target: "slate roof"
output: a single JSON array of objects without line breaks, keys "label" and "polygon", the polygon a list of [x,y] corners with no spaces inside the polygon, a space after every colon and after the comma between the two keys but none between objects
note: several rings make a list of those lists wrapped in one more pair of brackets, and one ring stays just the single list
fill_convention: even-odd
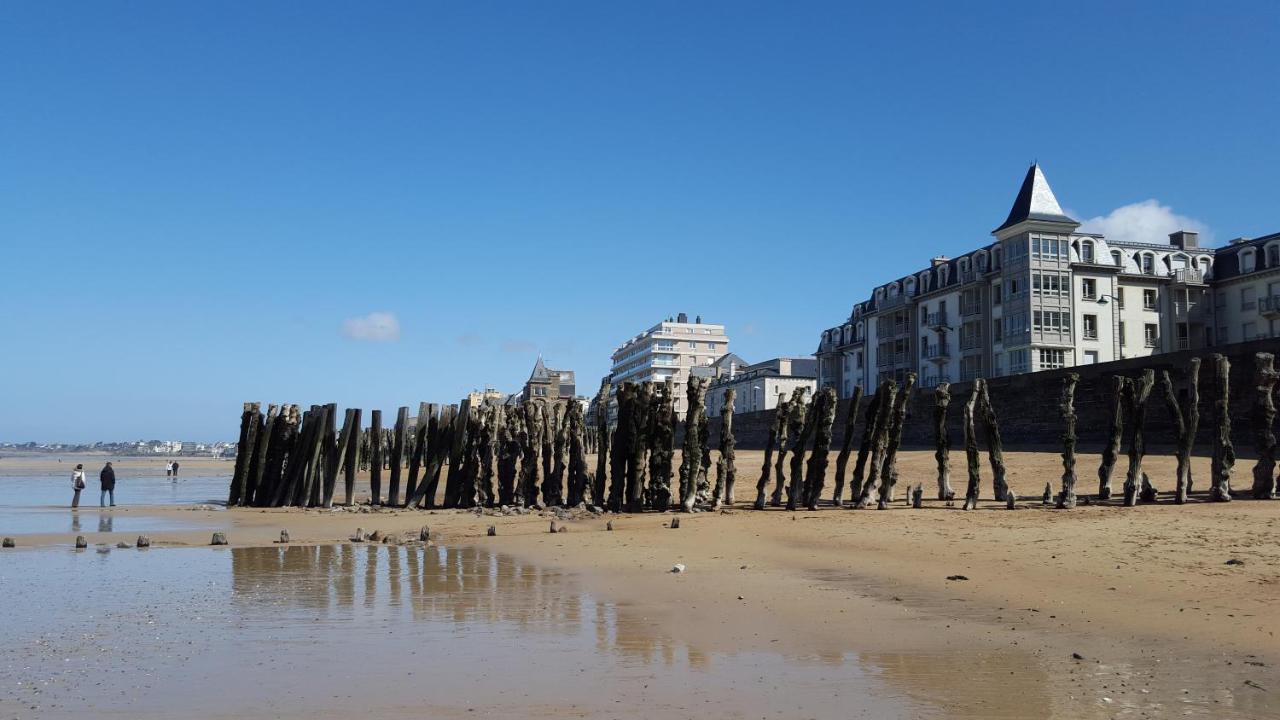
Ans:
[{"label": "slate roof", "polygon": [[1078,224],[1075,220],[1065,215],[1038,164],[1032,164],[1028,170],[1023,183],[1005,222],[992,232],[998,232],[1019,223],[1029,220]]}]

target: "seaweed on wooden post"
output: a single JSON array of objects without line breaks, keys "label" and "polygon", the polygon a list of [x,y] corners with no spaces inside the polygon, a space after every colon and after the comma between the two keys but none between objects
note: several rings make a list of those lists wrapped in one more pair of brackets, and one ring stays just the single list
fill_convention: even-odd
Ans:
[{"label": "seaweed on wooden post", "polygon": [[786,484],[785,473],[787,453],[796,451],[796,439],[803,429],[810,405],[805,402],[806,387],[799,387],[794,389],[788,408],[789,412],[784,424],[784,434],[780,437],[779,454],[775,464],[775,485],[770,498],[770,504],[776,507],[781,505],[781,501],[783,490]]},{"label": "seaweed on wooden post", "polygon": [[478,502],[487,508],[496,506],[497,496],[495,485],[494,466],[497,447],[497,441],[498,427],[501,422],[501,408],[498,406],[486,405],[482,417],[479,450],[479,470],[476,481],[477,485]]},{"label": "seaweed on wooden post", "polygon": [[1276,438],[1273,429],[1276,413],[1273,394],[1277,379],[1277,374],[1274,368],[1274,357],[1272,353],[1260,352],[1255,354],[1255,400],[1253,408],[1252,419],[1257,457],[1253,470],[1252,497],[1259,499],[1276,499],[1278,495],[1277,489],[1275,452]]},{"label": "seaweed on wooden post", "polygon": [[1175,452],[1177,461],[1175,499],[1175,504],[1185,504],[1192,487],[1191,466],[1191,455],[1195,442],[1199,419],[1199,374],[1201,363],[1200,358],[1191,358],[1187,371],[1188,379],[1188,397],[1185,412],[1179,405],[1174,386],[1168,370],[1161,370],[1161,382],[1167,407],[1171,416],[1175,437]]},{"label": "seaweed on wooden post", "polygon": [[757,498],[753,506],[756,510],[764,510],[766,503],[767,484],[771,476],[775,449],[781,442],[785,420],[789,413],[788,404],[783,394],[779,392],[779,398],[775,410],[774,416],[768,432],[764,454],[764,458],[760,477],[757,483]]},{"label": "seaweed on wooden post", "polygon": [[275,507],[280,496],[281,488],[284,482],[283,473],[287,457],[291,447],[298,422],[298,410],[296,405],[283,404],[274,424],[270,429],[271,435],[268,446],[265,465],[252,504],[258,507]]},{"label": "seaweed on wooden post", "polygon": [[372,505],[381,505],[381,484],[383,464],[382,459],[383,452],[382,445],[382,415],[381,410],[371,410],[371,424],[369,436],[370,448],[370,490],[371,496],[370,501]]},{"label": "seaweed on wooden post", "polygon": [[986,384],[982,378],[974,379],[972,390],[963,407],[963,434],[965,446],[968,482],[965,500],[963,508],[967,511],[976,509],[980,494],[980,455],[978,447],[974,423],[975,406],[983,384]]},{"label": "seaweed on wooden post", "polygon": [[993,474],[994,496],[996,500],[1005,500],[1009,489],[1006,468],[1004,461],[1002,440],[997,417],[989,396],[988,384],[985,380],[981,385],[979,401],[979,409],[987,436],[988,452],[988,458]]},{"label": "seaweed on wooden post", "polygon": [[497,464],[498,486],[498,504],[504,506],[516,504],[516,481],[518,464],[523,451],[519,439],[521,419],[520,406],[514,406],[501,411],[501,422],[498,432],[498,455]]},{"label": "seaweed on wooden post", "polygon": [[596,399],[596,434],[595,451],[597,455],[596,462],[596,471],[593,479],[592,494],[592,501],[594,505],[603,507],[605,500],[605,490],[609,467],[609,457],[610,443],[608,413],[610,385],[607,381],[602,383]]},{"label": "seaweed on wooden post", "polygon": [[804,464],[808,439],[813,434],[817,420],[817,414],[821,409],[819,405],[820,396],[816,396],[806,409],[804,420],[799,433],[795,437],[790,465],[790,483],[787,489],[786,509],[792,511],[803,504],[805,499],[804,480]]},{"label": "seaweed on wooden post", "polygon": [[240,437],[237,448],[237,455],[228,500],[228,506],[242,505],[242,499],[246,497],[249,472],[256,447],[256,441],[262,423],[260,410],[261,404],[256,402],[246,402],[243,406]]},{"label": "seaweed on wooden post", "polygon": [[1143,480],[1142,465],[1145,449],[1144,428],[1147,402],[1154,383],[1154,371],[1148,368],[1143,373],[1139,380],[1133,383],[1131,392],[1126,395],[1132,432],[1128,454],[1129,463],[1124,486],[1124,506],[1131,507],[1137,505],[1139,493],[1142,489]]},{"label": "seaweed on wooden post", "polygon": [[261,483],[264,472],[272,434],[276,423],[279,412],[278,406],[270,403],[265,422],[260,423],[253,453],[250,459],[245,490],[240,500],[240,504],[244,506],[252,506]]},{"label": "seaweed on wooden post", "polygon": [[391,455],[391,465],[387,504],[393,507],[399,506],[401,478],[404,456],[409,408],[405,406],[398,407],[396,422],[394,428]]},{"label": "seaweed on wooden post", "polygon": [[896,401],[890,423],[881,476],[880,498],[878,504],[878,509],[887,509],[894,498],[894,489],[897,483],[898,475],[896,459],[901,440],[906,417],[907,406],[917,378],[915,372],[906,372],[904,383]]},{"label": "seaweed on wooden post", "polygon": [[721,487],[723,487],[723,503],[731,507],[735,502],[734,493],[736,478],[736,442],[733,430],[733,423],[735,408],[736,390],[732,387],[725,389],[721,415],[719,458],[717,464],[717,483],[716,498],[717,504],[721,499]]},{"label": "seaweed on wooden post", "polygon": [[550,472],[545,476],[542,491],[544,505],[550,507],[563,505],[564,501],[564,475],[567,464],[565,454],[567,444],[566,429],[567,423],[563,413],[564,403],[556,402],[549,405],[547,430],[550,442],[544,446],[544,450],[549,450]]},{"label": "seaweed on wooden post", "polygon": [[644,507],[644,499],[646,468],[646,454],[649,446],[648,435],[649,423],[648,418],[652,403],[653,384],[649,382],[638,383],[635,392],[631,417],[630,450],[626,476],[625,494],[625,504],[627,512],[641,512]]},{"label": "seaweed on wooden post", "polygon": [[864,429],[854,469],[851,477],[849,490],[851,499],[855,504],[861,499],[866,470],[876,432],[876,423],[880,415],[879,411],[887,393],[887,380],[881,382],[867,407],[864,420]]},{"label": "seaweed on wooden post", "polygon": [[530,507],[536,505],[541,478],[542,464],[541,460],[543,427],[542,423],[543,415],[538,404],[531,400],[526,400],[523,406],[525,420],[521,435],[522,443],[524,447],[521,466],[521,498],[523,506]]},{"label": "seaweed on wooden post", "polygon": [[1230,362],[1224,355],[1217,354],[1213,356],[1215,363],[1215,426],[1210,497],[1214,502],[1227,502],[1231,500],[1231,478],[1235,462],[1235,455],[1231,437],[1231,421],[1229,413],[1229,384]]},{"label": "seaweed on wooden post", "polygon": [[1103,450],[1098,473],[1099,481],[1098,500],[1108,500],[1111,495],[1114,470],[1123,438],[1125,418],[1125,395],[1131,391],[1129,379],[1116,374],[1112,379],[1112,389],[1110,395],[1112,402],[1112,410],[1109,427],[1108,440]]},{"label": "seaweed on wooden post", "polygon": [[575,399],[570,399],[566,414],[568,463],[567,467],[568,489],[567,504],[572,507],[584,502],[588,487],[589,475],[587,470],[586,449],[582,405]]},{"label": "seaweed on wooden post", "polygon": [[870,456],[870,469],[866,482],[861,484],[861,490],[853,507],[860,509],[865,508],[870,504],[872,494],[879,488],[879,484],[882,480],[881,474],[884,469],[883,461],[888,442],[892,415],[894,410],[898,387],[895,380],[886,380],[882,387],[884,397],[880,399],[875,422],[875,432],[872,438]]},{"label": "seaweed on wooden post", "polygon": [[633,449],[635,402],[637,387],[635,383],[627,382],[619,386],[615,395],[617,406],[616,426],[611,440],[610,481],[606,508],[613,512],[621,512],[627,495],[627,467],[632,458]]},{"label": "seaweed on wooden post", "polygon": [[833,506],[838,507],[843,507],[843,498],[846,481],[848,463],[852,450],[857,416],[863,392],[862,385],[856,385],[849,401],[846,415],[841,447],[836,460],[833,497]]},{"label": "seaweed on wooden post", "polygon": [[654,392],[649,415],[649,425],[648,438],[650,447],[649,462],[649,482],[646,501],[650,508],[660,511],[668,510],[671,506],[672,494],[671,484],[673,472],[675,427],[676,419],[674,409],[674,385],[670,376],[663,385]]},{"label": "seaweed on wooden post", "polygon": [[811,510],[816,510],[824,485],[826,471],[829,464],[829,454],[833,431],[833,426],[838,404],[838,400],[834,388],[828,387],[820,391],[815,401],[819,406],[816,412],[815,433],[813,451],[808,463],[804,486],[805,490],[804,505]]},{"label": "seaweed on wooden post", "polygon": [[327,432],[324,437],[322,452],[323,482],[317,504],[322,507],[331,507],[338,473],[340,469],[340,458],[342,447],[337,433],[336,404],[328,404],[326,412],[326,426]]},{"label": "seaweed on wooden post", "polygon": [[347,458],[351,446],[350,435],[357,430],[352,421],[353,414],[357,411],[351,408],[344,410],[344,420],[337,441],[331,469],[329,471],[331,477],[327,479],[326,496],[324,502],[324,507],[328,508],[332,507],[335,492],[338,473],[344,471],[349,462]]},{"label": "seaweed on wooden post", "polygon": [[1079,373],[1071,372],[1064,377],[1059,409],[1063,424],[1062,440],[1063,444],[1062,458],[1063,463],[1062,487],[1058,500],[1058,507],[1064,509],[1074,508],[1076,504],[1075,484],[1076,480],[1076,470],[1077,418],[1074,406],[1074,393],[1079,380]]},{"label": "seaweed on wooden post", "polygon": [[700,423],[705,413],[705,393],[707,385],[707,380],[695,376],[688,379],[686,388],[687,404],[685,423],[685,433],[680,470],[681,487],[683,492],[681,506],[683,512],[692,512],[697,493],[697,479],[702,463],[702,443],[706,440],[702,436]]},{"label": "seaweed on wooden post", "polygon": [[954,491],[951,486],[949,472],[949,460],[950,442],[947,424],[947,414],[951,398],[949,387],[949,382],[939,382],[934,391],[934,404],[935,458],[937,469],[937,482],[938,492],[937,496],[939,500],[950,500],[954,498]]}]

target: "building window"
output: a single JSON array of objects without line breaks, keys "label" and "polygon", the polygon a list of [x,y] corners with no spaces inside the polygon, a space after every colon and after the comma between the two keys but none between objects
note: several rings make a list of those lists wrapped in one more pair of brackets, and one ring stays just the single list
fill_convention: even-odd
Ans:
[{"label": "building window", "polygon": [[992,331],[993,341],[998,342],[1002,341],[1003,336],[1002,329],[1002,323],[1000,319],[996,319],[992,321]]},{"label": "building window", "polygon": [[1255,252],[1252,248],[1248,248],[1241,251],[1239,255],[1240,261],[1240,273],[1247,273],[1255,271],[1255,262],[1256,256]]},{"label": "building window", "polygon": [[996,283],[992,288],[992,301],[993,305],[1000,305],[1002,301],[1003,289],[1002,284]]},{"label": "building window", "polygon": [[1111,251],[1112,264],[1123,269],[1124,264],[1123,260],[1123,256],[1121,252],[1117,250]]},{"label": "building window", "polygon": [[1065,351],[1057,349],[1039,349],[1040,369],[1044,370],[1051,369],[1059,369],[1065,367]]},{"label": "building window", "polygon": [[1094,244],[1092,240],[1084,240],[1081,244],[1081,261],[1087,263],[1094,263]]},{"label": "building window", "polygon": [[1256,295],[1256,288],[1250,287],[1245,287],[1241,289],[1241,309],[1245,311],[1255,310],[1257,308]]},{"label": "building window", "polygon": [[1218,328],[1218,344],[1224,344],[1228,343],[1229,339],[1229,332],[1228,327],[1224,325]]},{"label": "building window", "polygon": [[1097,284],[1095,279],[1086,278],[1082,280],[1082,298],[1089,300],[1095,300],[1097,297]]},{"label": "building window", "polygon": [[1125,307],[1125,288],[1120,288],[1116,291],[1118,292],[1116,299],[1118,308],[1123,310]]},{"label": "building window", "polygon": [[1247,322],[1242,325],[1242,341],[1246,342],[1255,338],[1256,332],[1256,324],[1253,322]]},{"label": "building window", "polygon": [[1098,324],[1096,315],[1087,314],[1083,316],[1083,335],[1085,339],[1098,340]]},{"label": "building window", "polygon": [[1274,268],[1280,265],[1280,244],[1276,243],[1271,243],[1266,248],[1266,266],[1269,268]]},{"label": "building window", "polygon": [[1156,324],[1148,323],[1144,325],[1144,346],[1150,348],[1156,348],[1158,341],[1158,328]]},{"label": "building window", "polygon": [[1145,289],[1143,292],[1143,306],[1145,310],[1155,310],[1157,303],[1157,292],[1153,289]]},{"label": "building window", "polygon": [[1154,255],[1150,253],[1144,253],[1141,257],[1141,266],[1143,274],[1151,275],[1155,275]]},{"label": "building window", "polygon": [[1121,320],[1118,324],[1118,328],[1117,330],[1119,337],[1119,346],[1124,347],[1126,343],[1125,322]]}]

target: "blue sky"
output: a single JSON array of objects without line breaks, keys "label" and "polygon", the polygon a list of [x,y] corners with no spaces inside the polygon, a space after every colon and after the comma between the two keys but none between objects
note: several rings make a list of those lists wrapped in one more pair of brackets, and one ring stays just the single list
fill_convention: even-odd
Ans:
[{"label": "blue sky", "polygon": [[[732,349],[750,361],[813,352],[820,330],[838,323],[874,285],[983,242],[1003,219],[1030,160],[1039,159],[1062,204],[1084,221],[1145,200],[1155,223],[1196,224],[1219,241],[1280,230],[1275,169],[1280,158],[1279,3],[897,3],[869,9],[853,3],[607,3],[36,2],[0,6],[0,253],[4,301],[0,319],[0,440],[233,439],[242,400],[384,408],[449,401],[485,384],[516,391],[541,351],[550,365],[575,368],[582,388],[594,390],[617,343],[680,310],[728,325]],[[347,321],[374,313],[393,315],[399,333],[380,333]],[[1129,212],[1106,227],[1124,233]]]}]

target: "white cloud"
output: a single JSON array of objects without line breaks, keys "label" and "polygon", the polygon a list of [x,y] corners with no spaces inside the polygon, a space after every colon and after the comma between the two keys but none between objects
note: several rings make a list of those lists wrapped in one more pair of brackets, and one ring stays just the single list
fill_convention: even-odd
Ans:
[{"label": "white cloud", "polygon": [[1176,213],[1169,207],[1161,204],[1153,198],[1145,201],[1123,206],[1114,210],[1109,215],[1090,218],[1082,223],[1080,231],[1104,234],[1107,239],[1132,242],[1167,243],[1169,234],[1181,230],[1200,232],[1201,246],[1213,244],[1212,232],[1205,223]]},{"label": "white cloud", "polygon": [[369,342],[392,342],[400,340],[400,327],[397,317],[391,312],[372,312],[365,316],[348,319],[344,321],[342,329],[344,335],[350,339]]}]

